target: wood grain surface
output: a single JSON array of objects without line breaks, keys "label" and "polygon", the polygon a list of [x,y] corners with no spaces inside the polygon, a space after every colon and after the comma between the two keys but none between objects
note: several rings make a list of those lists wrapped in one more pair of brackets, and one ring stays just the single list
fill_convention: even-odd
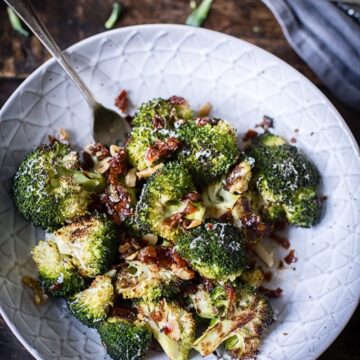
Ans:
[{"label": "wood grain surface", "polygon": [[[313,82],[325,93],[338,109],[352,130],[358,142],[360,142],[360,113],[352,110],[336,100],[329,90],[324,87],[319,80],[303,61],[299,58],[286,41],[279,26],[269,10],[258,0],[214,0],[213,7],[204,27],[226,33],[243,39],[259,46],[276,55],[297,69]],[[111,11],[113,0],[63,0],[59,1],[49,0],[33,0],[35,7],[62,49],[90,36],[105,31],[104,24]],[[0,6],[0,107],[11,94],[29,74],[50,57],[34,36],[26,38],[19,35],[11,28],[7,17],[5,5],[1,1]],[[123,12],[116,26],[121,27],[138,24],[151,23],[183,23],[190,10],[188,0],[122,0]],[[360,343],[357,339],[360,328],[359,307],[352,319],[338,338],[320,358],[320,360],[360,360]],[[13,360],[28,360],[33,359],[18,341],[0,317],[0,359]]]}]

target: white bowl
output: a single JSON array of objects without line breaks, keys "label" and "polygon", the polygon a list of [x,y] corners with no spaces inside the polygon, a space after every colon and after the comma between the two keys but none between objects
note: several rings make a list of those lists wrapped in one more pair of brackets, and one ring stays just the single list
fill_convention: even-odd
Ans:
[{"label": "white bowl", "polygon": [[[313,159],[323,175],[323,193],[327,195],[326,210],[321,224],[311,229],[290,229],[289,236],[299,261],[288,269],[276,272],[272,287],[279,286],[284,289],[284,297],[272,302],[278,317],[265,339],[258,359],[291,360],[315,359],[325,350],[342,330],[359,302],[360,284],[359,246],[360,222],[358,200],[360,196],[360,167],[358,146],[341,116],[317,88],[295,70],[271,54],[239,39],[207,30],[175,25],[151,25],[132,27],[106,32],[80,42],[69,49],[72,62],[100,101],[111,108],[120,89],[126,89],[134,105],[158,96],[167,97],[174,94],[184,96],[196,109],[207,100],[213,104],[215,114],[232,122],[238,129],[240,135],[260,121],[265,113],[275,119],[275,132],[289,139],[295,138],[299,147]],[[105,352],[94,330],[87,329],[69,315],[62,301],[51,301],[43,306],[34,306],[29,288],[25,289],[20,280],[25,275],[37,276],[29,253],[31,249],[44,235],[18,215],[11,198],[11,181],[17,166],[26,154],[62,127],[70,130],[73,141],[82,146],[90,136],[90,112],[85,102],[64,73],[54,61],[48,61],[24,81],[0,111],[0,223],[1,313],[14,333],[36,359],[104,359]],[[165,355],[153,353],[150,359],[166,359]],[[276,254],[279,259],[287,253],[277,248]],[[193,358],[201,358],[194,353]]]}]

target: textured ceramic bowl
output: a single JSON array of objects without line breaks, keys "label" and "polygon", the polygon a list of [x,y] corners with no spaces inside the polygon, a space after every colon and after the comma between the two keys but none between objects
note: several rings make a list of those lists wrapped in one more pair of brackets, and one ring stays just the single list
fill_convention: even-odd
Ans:
[{"label": "textured ceramic bowl", "polygon": [[[279,286],[284,289],[284,297],[273,302],[277,319],[265,339],[258,359],[291,360],[315,359],[323,352],[342,330],[359,302],[360,284],[360,215],[359,210],[360,188],[360,173],[359,150],[345,122],[325,97],[302,75],[274,56],[250,44],[232,37],[206,30],[174,25],[152,25],[125,28],[100,34],[83,41],[69,49],[71,61],[101,102],[111,108],[120,89],[127,89],[133,105],[155,97],[177,94],[186,97],[195,109],[208,100],[213,104],[214,114],[229,120],[238,128],[239,136],[259,122],[265,113],[275,119],[275,132],[289,139],[294,138],[301,149],[313,159],[323,175],[323,193],[327,195],[326,210],[321,224],[310,230],[292,228],[288,234],[299,260],[287,270],[277,271],[271,287]],[[23,220],[16,212],[10,195],[11,180],[16,167],[26,154],[62,127],[70,130],[73,140],[80,146],[88,140],[90,128],[90,112],[85,102],[55,61],[49,61],[32,74],[13,94],[0,112],[0,289],[1,313],[17,337],[37,359],[104,359],[105,352],[96,333],[86,328],[69,315],[62,301],[53,301],[38,307],[33,304],[30,290],[24,288],[20,279],[25,275],[35,276],[36,272],[29,254],[34,244],[45,235]],[[151,354],[150,359],[166,359],[165,354]],[[277,248],[276,255],[279,260],[287,253]]]}]

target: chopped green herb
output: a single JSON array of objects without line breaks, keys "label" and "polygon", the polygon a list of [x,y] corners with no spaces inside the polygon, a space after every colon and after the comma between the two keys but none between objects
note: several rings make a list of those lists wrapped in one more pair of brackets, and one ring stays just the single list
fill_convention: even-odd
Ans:
[{"label": "chopped green herb", "polygon": [[206,19],[210,10],[212,4],[212,0],[203,0],[200,5],[196,7],[188,17],[186,20],[186,25],[200,27]]},{"label": "chopped green herb", "polygon": [[20,34],[24,36],[29,36],[29,32],[24,28],[20,19],[14,11],[9,7],[7,7],[8,17],[12,28]]},{"label": "chopped green herb", "polygon": [[110,29],[113,28],[117,21],[121,13],[122,8],[120,4],[118,2],[114,2],[116,3],[113,3],[112,13],[111,14],[107,21],[106,21],[104,25],[106,29]]}]

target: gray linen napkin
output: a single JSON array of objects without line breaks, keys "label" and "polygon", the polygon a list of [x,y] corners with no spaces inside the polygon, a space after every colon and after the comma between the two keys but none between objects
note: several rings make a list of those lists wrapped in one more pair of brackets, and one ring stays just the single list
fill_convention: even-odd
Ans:
[{"label": "gray linen napkin", "polygon": [[355,109],[360,110],[360,26],[336,7],[333,3],[327,0],[262,0],[273,13],[280,24],[287,39],[294,49],[332,92],[342,101]]}]

